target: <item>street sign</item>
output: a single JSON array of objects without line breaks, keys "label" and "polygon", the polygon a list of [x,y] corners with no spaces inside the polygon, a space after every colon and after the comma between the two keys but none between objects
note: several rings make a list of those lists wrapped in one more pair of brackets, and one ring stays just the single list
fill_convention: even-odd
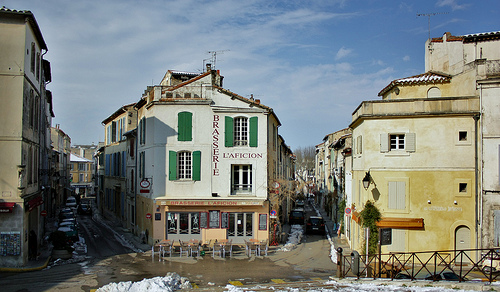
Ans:
[{"label": "street sign", "polygon": [[147,179],[143,179],[140,183],[140,186],[143,188],[149,188],[150,184],[150,183]]},{"label": "street sign", "polygon": [[277,213],[276,210],[271,210],[270,215],[272,216],[276,216]]},{"label": "street sign", "polygon": [[351,209],[347,207],[345,210],[345,214],[347,215],[351,214]]},{"label": "street sign", "polygon": [[146,215],[146,219],[151,219],[152,218],[152,214],[151,213],[147,213]]},{"label": "street sign", "polygon": [[47,216],[47,211],[46,210],[42,210],[40,213],[41,216],[43,217]]}]

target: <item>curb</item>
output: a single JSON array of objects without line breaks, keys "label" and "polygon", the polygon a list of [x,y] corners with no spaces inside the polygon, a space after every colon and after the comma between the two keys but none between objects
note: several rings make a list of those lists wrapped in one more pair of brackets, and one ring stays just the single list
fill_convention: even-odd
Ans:
[{"label": "curb", "polygon": [[20,272],[18,273],[24,272],[28,272],[37,271],[45,269],[48,265],[49,261],[51,260],[51,256],[50,255],[42,266],[26,268],[0,268],[0,272]]}]

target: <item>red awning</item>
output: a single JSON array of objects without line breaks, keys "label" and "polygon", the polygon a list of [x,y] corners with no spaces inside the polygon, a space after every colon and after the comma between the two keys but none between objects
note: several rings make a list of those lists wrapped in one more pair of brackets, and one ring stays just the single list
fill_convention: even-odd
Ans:
[{"label": "red awning", "polygon": [[6,202],[0,202],[0,213],[12,213],[13,211],[14,206],[15,208],[16,203]]}]

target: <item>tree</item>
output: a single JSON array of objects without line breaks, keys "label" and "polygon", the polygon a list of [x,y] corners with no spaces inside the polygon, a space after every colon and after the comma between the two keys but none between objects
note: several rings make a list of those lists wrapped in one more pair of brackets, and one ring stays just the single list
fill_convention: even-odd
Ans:
[{"label": "tree", "polygon": [[377,224],[381,219],[381,213],[372,201],[368,200],[365,204],[364,209],[360,213],[360,217],[362,222],[362,226],[369,229],[370,234],[369,239],[368,250],[368,254],[377,254],[378,233],[378,229]]}]

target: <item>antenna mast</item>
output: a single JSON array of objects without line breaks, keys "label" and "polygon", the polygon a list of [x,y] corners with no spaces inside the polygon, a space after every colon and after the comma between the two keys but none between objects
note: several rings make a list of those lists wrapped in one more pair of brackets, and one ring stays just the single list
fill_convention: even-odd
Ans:
[{"label": "antenna mast", "polygon": [[227,51],[231,51],[227,49],[228,50],[211,51],[206,52],[209,54],[211,54],[211,58],[207,59],[203,59],[204,63],[203,67],[205,68],[205,61],[210,61],[212,65],[212,68],[215,68],[216,64],[217,56],[217,54],[222,54]]},{"label": "antenna mast", "polygon": [[427,16],[428,18],[428,36],[429,40],[431,38],[430,33],[430,17],[433,16],[441,14],[448,14],[448,12],[438,12],[434,13],[417,13],[416,15],[417,17],[422,16]]}]

